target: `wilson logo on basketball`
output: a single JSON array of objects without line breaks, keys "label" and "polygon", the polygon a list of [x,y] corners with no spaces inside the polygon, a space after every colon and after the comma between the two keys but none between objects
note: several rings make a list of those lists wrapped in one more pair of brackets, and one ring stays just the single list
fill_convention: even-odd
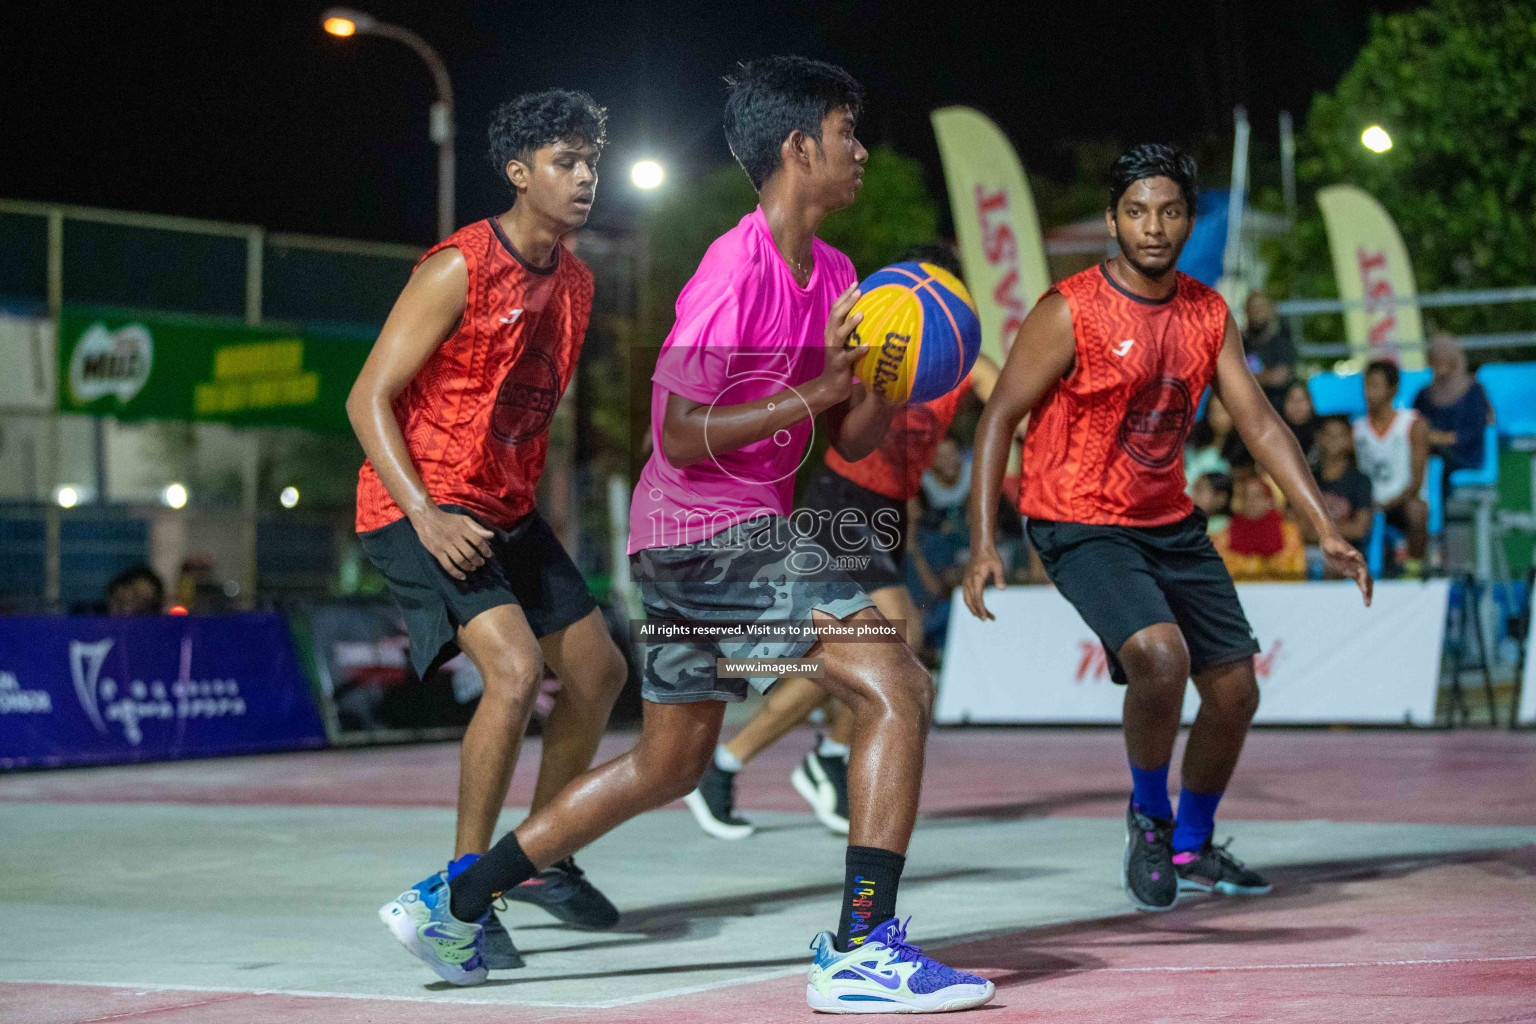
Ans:
[{"label": "wilson logo on basketball", "polygon": [[548,425],[558,403],[561,382],[556,364],[547,353],[529,349],[521,354],[507,374],[498,391],[491,421],[491,435],[503,444],[516,445],[538,436]]},{"label": "wilson logo on basketball", "polygon": [[891,331],[886,336],[880,350],[871,387],[888,395],[890,387],[900,379],[903,358],[910,342],[910,335],[902,335]]},{"label": "wilson logo on basketball", "polygon": [[1130,401],[1118,434],[1119,445],[1131,459],[1148,468],[1161,469],[1171,465],[1180,454],[1192,420],[1193,406],[1187,385],[1179,378],[1165,376],[1157,378],[1143,387]]},{"label": "wilson logo on basketball", "polygon": [[[1078,640],[1080,656],[1074,680],[1077,685],[1087,682],[1099,682],[1109,678],[1108,660],[1103,644],[1096,640]],[[1259,680],[1267,680],[1271,677],[1284,644],[1283,638],[1276,638],[1265,652],[1255,656],[1255,671]]]}]

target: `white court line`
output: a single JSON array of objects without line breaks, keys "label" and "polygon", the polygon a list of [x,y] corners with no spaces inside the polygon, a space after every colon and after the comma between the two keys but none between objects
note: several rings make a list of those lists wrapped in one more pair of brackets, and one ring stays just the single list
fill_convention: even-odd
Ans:
[{"label": "white court line", "polygon": [[[0,980],[0,985],[35,985],[97,987],[130,990],[136,993],[184,991],[188,992],[246,994],[254,996],[273,995],[304,998],[470,1005],[486,1007],[508,1007],[606,1009],[774,979],[800,973],[805,968],[792,968],[743,978],[736,978],[609,1001],[585,1003],[540,1001],[494,1002],[483,999],[468,999],[450,995],[414,996],[258,988],[156,984],[127,982],[36,980]],[[1179,973],[1333,969],[1499,963],[1536,961],[1536,954],[1512,956],[1358,961],[1315,963],[1056,969],[1027,970],[1014,972],[986,972],[1033,975],[1061,975],[1107,973]]]}]

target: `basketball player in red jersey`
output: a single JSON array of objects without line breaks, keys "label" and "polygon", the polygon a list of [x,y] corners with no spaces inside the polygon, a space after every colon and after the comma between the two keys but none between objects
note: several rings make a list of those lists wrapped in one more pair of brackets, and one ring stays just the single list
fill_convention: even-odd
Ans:
[{"label": "basketball player in red jersey", "polygon": [[[1057,283],[1025,318],[980,423],[970,513],[972,553],[964,581],[965,604],[980,618],[991,619],[982,598],[987,584],[1003,585],[1003,571],[992,542],[994,517],[1010,439],[1016,424],[1032,410],[1023,459],[1020,507],[1048,575],[1104,643],[1114,681],[1127,686],[1123,722],[1133,782],[1122,884],[1140,910],[1168,910],[1183,891],[1261,894],[1271,889],[1263,877],[1211,842],[1216,807],[1233,771],[1259,698],[1253,659],[1259,648],[1230,578],[1184,488],[1183,447],[1202,393],[1212,384],[1248,448],[1312,526],[1330,566],[1356,581],[1368,606],[1373,584],[1361,553],[1337,532],[1291,431],[1272,408],[1247,366],[1239,331],[1218,293],[1174,269],[1193,222],[1197,189],[1195,161],[1169,146],[1144,144],[1122,155],[1113,167],[1106,221],[1122,255]],[[1190,675],[1202,700],[1186,746],[1177,819],[1168,797],[1167,776]]]},{"label": "basketball player in red jersey", "polygon": [[[367,456],[359,476],[356,526],[365,551],[384,576],[408,626],[412,663],[422,678],[461,648],[478,668],[486,686],[462,743],[455,854],[445,873],[432,875],[418,887],[438,885],[465,869],[489,848],[545,664],[562,683],[543,733],[542,761],[532,807],[541,807],[589,766],[628,669],[582,577],[533,503],[544,465],[550,420],[574,371],[592,308],[593,275],[561,241],[585,224],[594,196],[607,113],[585,94],[555,90],[521,97],[497,110],[490,127],[490,157],[514,193],[510,210],[460,229],[426,254],[399,297],[347,401],[348,415]],[[569,923],[611,928],[619,914],[568,859],[504,895],[537,904]],[[523,960],[493,913],[486,926],[487,967],[521,967]]]},{"label": "basketball player in red jersey", "polygon": [[[864,568],[849,570],[888,621],[905,623],[908,643],[915,647],[921,635],[921,615],[907,588],[906,554],[912,547],[911,525],[922,478],[965,397],[973,392],[985,403],[998,380],[998,366],[982,355],[960,387],[933,401],[900,406],[878,449],[860,460],[850,462],[829,446],[822,466],[805,486],[795,515],[817,514],[820,544],[844,565],[862,557]],[[848,834],[847,761],[853,729],[852,715],[811,678],[783,678],[768,692],[765,704],[728,743],[719,745],[697,788],[684,799],[703,831],[717,838],[733,840],[751,837],[756,827],[735,812],[735,773],[804,721],[819,706],[825,706],[830,721],[828,731],[792,772],[791,783],[824,825],[834,832]],[[931,263],[961,278],[960,263],[948,250],[937,245],[914,246],[896,260]]]}]

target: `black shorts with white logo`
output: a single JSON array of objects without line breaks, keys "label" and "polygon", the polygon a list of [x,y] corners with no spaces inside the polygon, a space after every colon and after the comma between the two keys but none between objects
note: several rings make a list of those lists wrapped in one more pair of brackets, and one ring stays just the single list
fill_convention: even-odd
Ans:
[{"label": "black shorts with white logo", "polygon": [[1206,532],[1206,517],[1198,511],[1175,523],[1153,527],[1098,525],[1028,519],[1028,538],[1038,552],[1048,576],[1104,644],[1113,682],[1123,685],[1128,681],[1117,654],[1126,641],[1147,626],[1169,622],[1179,627],[1189,651],[1191,674],[1256,655],[1260,647],[1239,601],[1233,580]]},{"label": "black shorts with white logo", "polygon": [[[480,523],[495,534],[489,541],[494,555],[462,581],[449,575],[422,543],[408,517],[358,535],[362,548],[383,576],[407,626],[412,664],[421,679],[459,652],[455,632],[485,610],[508,604],[520,605],[535,637],[548,636],[580,621],[598,607],[581,574],[543,517],[535,510],[505,529]],[[444,504],[440,509],[480,520],[464,507]]]}]

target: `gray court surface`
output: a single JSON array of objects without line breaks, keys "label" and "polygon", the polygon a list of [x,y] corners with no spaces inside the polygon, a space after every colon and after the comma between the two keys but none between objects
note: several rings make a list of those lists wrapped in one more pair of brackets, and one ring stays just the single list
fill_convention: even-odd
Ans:
[{"label": "gray court surface", "polygon": [[[450,809],[12,803],[0,807],[0,981],[283,992],[527,1006],[613,1007],[804,971],[812,933],[832,925],[841,891],[843,843],[806,816],[758,812],[759,835],[731,844],[704,837],[685,812],[669,810],[643,816],[599,841],[579,858],[582,865],[625,913],[618,931],[591,934],[559,926],[535,908],[515,903],[503,916],[529,960],[525,970],[496,973],[477,990],[445,987],[398,946],[374,916],[378,906],[434,869],[454,825]],[[997,822],[964,818],[924,822],[915,838],[901,892],[901,912],[913,916],[913,938],[927,946],[1051,923],[1123,915],[1130,908],[1118,885],[1123,828],[1111,819],[1053,818]],[[1220,836],[1237,835],[1234,849],[1256,866],[1303,873],[1307,865],[1518,846],[1536,841],[1536,828],[1291,822],[1222,822]]]}]

